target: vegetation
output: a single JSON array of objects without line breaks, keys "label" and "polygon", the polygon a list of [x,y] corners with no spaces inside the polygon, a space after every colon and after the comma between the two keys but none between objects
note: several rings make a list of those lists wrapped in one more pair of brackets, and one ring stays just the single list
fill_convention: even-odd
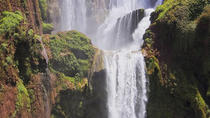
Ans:
[{"label": "vegetation", "polygon": [[45,34],[49,34],[53,31],[54,27],[52,24],[44,23],[45,22],[42,23],[43,29],[43,33]]},{"label": "vegetation", "polygon": [[88,76],[92,63],[95,50],[91,43],[90,39],[88,38],[83,34],[76,31],[69,31],[67,32],[62,32],[58,33],[55,35],[47,35],[43,38],[46,45],[50,50],[49,54],[48,54],[50,58],[49,63],[49,67],[52,73],[56,75],[57,79],[55,84],[56,90],[56,91],[59,95],[56,98],[56,103],[53,105],[51,117],[76,117],[80,118],[84,117],[85,105],[87,88],[88,80],[87,81]]},{"label": "vegetation", "polygon": [[[31,101],[28,92],[27,87],[32,80],[32,76],[40,72],[45,72],[46,64],[44,59],[40,53],[42,49],[41,44],[38,39],[39,37],[34,30],[30,28],[25,15],[19,11],[11,12],[3,11],[0,16],[0,53],[0,83],[6,87],[9,91],[2,91],[5,95],[9,94],[11,95],[6,97],[14,96],[13,100],[10,97],[10,106],[15,106],[14,111],[9,111],[14,113],[10,114],[5,114],[6,116],[1,117],[16,117],[18,116],[23,117],[27,117],[31,110]],[[18,93],[12,96],[12,92]],[[1,100],[6,100],[5,98]],[[4,102],[6,101],[1,101]],[[6,111],[1,111],[4,112]]]},{"label": "vegetation", "polygon": [[90,39],[89,39],[84,35],[78,32],[74,31],[70,31],[70,32],[59,33],[56,35],[50,37],[50,46],[52,54],[52,59],[50,59],[50,66],[55,70],[64,73],[66,76],[83,78],[88,76],[88,72],[90,68],[92,61],[92,60],[94,53],[94,49],[92,45],[91,44]]},{"label": "vegetation", "polygon": [[164,4],[158,7],[152,15],[152,24],[149,29],[146,33],[144,37],[145,41],[143,52],[145,52],[146,58],[147,71],[150,83],[150,89],[148,105],[147,112],[148,118],[173,118],[177,117],[194,118],[207,118],[210,116],[208,108],[210,104],[208,94],[209,84],[205,83],[209,81],[209,73],[210,71],[208,63],[210,59],[208,52],[209,32],[209,14],[210,16],[208,1],[206,0],[165,0]]},{"label": "vegetation", "polygon": [[39,0],[39,4],[41,12],[42,19],[43,21],[47,21],[47,9],[48,7],[47,0]]},{"label": "vegetation", "polygon": [[25,105],[29,111],[30,113],[30,100],[29,95],[27,90],[23,84],[21,80],[20,82],[17,83],[18,95],[17,96],[16,107],[16,111],[18,111],[23,108],[24,108]]},{"label": "vegetation", "polygon": [[11,12],[5,11],[3,12],[2,13],[2,14],[0,18],[0,34],[7,32],[14,32],[14,31],[23,19],[22,14],[21,16],[21,12],[17,11],[15,12]]}]

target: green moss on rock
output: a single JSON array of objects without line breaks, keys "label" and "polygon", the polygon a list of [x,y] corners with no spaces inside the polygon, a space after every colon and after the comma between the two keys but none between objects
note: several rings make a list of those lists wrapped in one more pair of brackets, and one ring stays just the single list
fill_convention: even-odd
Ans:
[{"label": "green moss on rock", "polygon": [[[159,6],[153,14],[152,12],[152,24],[147,32],[144,37],[145,41],[144,48],[143,50],[146,56],[147,71],[150,83],[150,88],[149,99],[147,108],[147,112],[148,118],[209,118],[209,110],[208,105],[210,105],[210,101],[208,96],[210,71],[209,70],[209,47],[209,24],[210,16],[208,1],[206,0],[165,0],[163,5]],[[155,51],[157,53],[150,53]]]},{"label": "green moss on rock", "polygon": [[43,29],[43,33],[45,34],[49,34],[54,30],[54,26],[51,24],[42,22],[44,23],[42,23]]},{"label": "green moss on rock", "polygon": [[21,12],[18,11],[14,12],[5,11],[3,12],[2,13],[0,17],[0,34],[7,32],[14,32],[15,29],[20,23],[23,19],[23,17],[21,13]]},{"label": "green moss on rock", "polygon": [[85,77],[87,77],[89,69],[91,65],[93,56],[94,56],[94,49],[89,39],[84,35],[78,32],[74,31],[68,31],[70,32],[59,33],[50,37],[50,47],[52,54],[52,59],[50,59],[50,66],[55,70],[63,73],[67,76],[73,77],[78,76],[82,78]]},{"label": "green moss on rock", "polygon": [[[16,111],[15,109],[15,114],[21,111],[22,110],[28,110],[29,113],[30,111],[30,107],[31,109],[30,102],[30,98],[27,90],[23,84],[24,83],[20,80],[17,84],[18,94],[17,94],[16,109],[15,107]],[[25,109],[26,108],[28,109]]]}]

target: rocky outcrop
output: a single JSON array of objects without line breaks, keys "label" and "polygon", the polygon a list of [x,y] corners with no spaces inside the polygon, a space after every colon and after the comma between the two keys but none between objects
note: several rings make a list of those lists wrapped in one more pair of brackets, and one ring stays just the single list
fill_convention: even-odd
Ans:
[{"label": "rocky outcrop", "polygon": [[[151,17],[152,23],[150,27],[144,36],[145,42],[143,50],[146,56],[147,71],[150,83],[150,89],[148,105],[147,110],[147,114],[148,118],[163,118],[167,117],[172,118],[206,118],[210,117],[208,105],[210,105],[209,100],[208,93],[209,83],[209,68],[208,63],[210,59],[206,52],[209,52],[208,44],[209,40],[209,25],[210,15],[209,8],[207,0],[199,1],[201,0],[166,0],[164,4],[158,7]],[[205,28],[203,25],[200,24],[205,24]]]},{"label": "rocky outcrop", "polygon": [[[1,103],[2,103],[0,107],[1,111],[0,113],[2,117],[32,117],[31,113],[33,110],[31,105],[33,100],[30,97],[34,94],[26,87],[29,87],[31,83],[33,77],[40,73],[46,73],[45,69],[47,66],[46,62],[44,58],[41,54],[42,47],[37,34],[41,31],[38,27],[32,24],[30,26],[27,22],[31,20],[26,19],[25,15],[19,11],[11,12],[5,11],[1,12],[0,21],[0,32],[1,30],[0,37],[0,53],[1,57],[0,66],[0,77],[1,95],[0,99]],[[6,102],[9,97],[10,101]],[[37,106],[32,106],[35,107]]]},{"label": "rocky outcrop", "polygon": [[89,81],[89,86],[92,93],[91,92],[91,96],[88,101],[89,101],[89,105],[87,106],[88,110],[88,115],[87,113],[88,118],[96,118],[100,117],[101,118],[105,118],[109,117],[107,115],[108,113],[106,105],[107,101],[106,81],[106,72],[104,64],[104,59],[103,61],[104,56],[103,55],[103,51],[99,50],[97,50],[95,54],[94,60],[93,63],[90,74]]},{"label": "rocky outcrop", "polygon": [[105,110],[106,106],[105,77],[105,71],[103,62],[102,51],[99,50],[92,46],[89,38],[82,34],[76,31],[71,31],[67,32],[61,32],[54,35],[46,35],[43,37],[49,59],[49,67],[55,80],[50,82],[54,83],[52,84],[54,100],[51,113],[51,116],[57,118],[69,117],[80,118],[85,118],[102,117],[106,118],[107,114]]}]

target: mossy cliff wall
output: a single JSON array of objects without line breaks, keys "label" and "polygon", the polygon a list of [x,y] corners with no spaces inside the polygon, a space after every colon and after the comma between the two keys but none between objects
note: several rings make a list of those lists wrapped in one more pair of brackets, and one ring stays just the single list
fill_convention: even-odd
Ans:
[{"label": "mossy cliff wall", "polygon": [[159,6],[153,14],[152,12],[151,19],[152,23],[144,36],[145,43],[142,50],[145,56],[147,68],[147,72],[150,83],[149,101],[147,107],[147,117],[150,118],[210,118],[210,113],[209,109],[210,101],[209,91],[210,86],[209,82],[210,80],[210,68],[209,64],[210,60],[210,8],[208,0],[165,0],[163,5]]},{"label": "mossy cliff wall", "polygon": [[17,11],[21,11],[25,16],[27,20],[29,26],[27,26],[31,28],[38,33],[42,33],[41,17],[39,16],[41,16],[40,11],[39,4],[38,0],[0,0],[0,13],[2,13],[4,11],[10,11],[12,12]]},{"label": "mossy cliff wall", "polygon": [[[39,88],[40,91],[44,89],[39,85],[32,85],[31,83],[33,78],[40,73],[44,73],[47,65],[45,60],[41,54],[42,48],[41,44],[39,40],[39,34],[42,34],[42,27],[40,23],[40,15],[38,1],[34,0],[33,1],[27,0],[29,1],[13,0],[1,0],[0,3],[0,49],[0,84],[1,91],[0,94],[0,99],[1,103],[0,108],[0,116],[5,118],[10,117],[32,117],[32,114],[35,113],[33,109],[38,106],[31,105],[34,103],[35,97],[41,98],[43,96],[36,96],[35,91],[35,87]],[[40,110],[41,112],[44,113],[44,110]],[[38,103],[38,99],[36,102]]]},{"label": "mossy cliff wall", "polygon": [[102,117],[106,114],[104,111],[106,105],[104,99],[106,99],[104,94],[105,73],[101,51],[92,46],[90,39],[85,36],[85,35],[80,33],[76,31],[69,31],[67,32],[61,32],[54,35],[46,35],[43,37],[46,48],[48,53],[49,61],[49,67],[55,79],[53,83],[53,92],[55,99],[54,103],[52,107],[51,117],[56,118],[89,118]]},{"label": "mossy cliff wall", "polygon": [[[92,94],[88,86],[88,78],[93,61],[94,54],[96,49],[92,45],[89,38],[82,34],[76,31],[59,33],[56,35],[43,35],[42,28],[45,33],[50,33],[52,29],[45,31],[45,25],[49,26],[49,24],[43,23],[48,21],[45,17],[45,10],[44,6],[45,1],[31,0],[1,0],[0,3],[0,75],[0,116],[3,118],[13,117],[20,118],[30,118],[32,117],[37,118],[62,117],[83,117],[87,112],[86,107],[91,105],[93,101],[87,103],[86,101],[92,98]],[[49,61],[46,57],[45,53],[42,53],[46,50]]]}]

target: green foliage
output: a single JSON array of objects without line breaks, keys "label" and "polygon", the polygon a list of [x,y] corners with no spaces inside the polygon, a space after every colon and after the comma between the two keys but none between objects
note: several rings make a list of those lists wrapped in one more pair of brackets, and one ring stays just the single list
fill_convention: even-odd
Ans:
[{"label": "green foliage", "polygon": [[159,19],[163,18],[166,13],[172,8],[176,5],[177,5],[179,0],[165,0],[163,5],[158,6],[155,12],[160,13],[158,19]]},{"label": "green foliage", "polygon": [[209,0],[192,0],[194,1],[189,1],[191,2],[189,6],[190,12],[190,20],[194,20],[195,19],[202,13],[203,9],[208,3]]},{"label": "green foliage", "polygon": [[157,79],[161,80],[162,78],[162,76],[160,68],[158,59],[154,56],[150,57],[149,60],[148,58],[146,62],[147,64],[147,74],[152,75],[150,74],[157,73],[158,78]]},{"label": "green foliage", "polygon": [[0,45],[0,50],[4,52],[6,52],[8,48],[8,43],[5,42]]},{"label": "green foliage", "polygon": [[50,63],[55,70],[61,72],[62,72],[68,76],[75,76],[76,74],[77,72],[78,74],[79,69],[78,71],[79,66],[78,62],[76,58],[73,53],[70,53],[64,56],[56,57],[51,60]]},{"label": "green foliage", "polygon": [[[173,17],[172,15],[178,15],[176,14],[170,14],[169,12],[173,11],[174,9],[174,8],[182,6],[180,7],[187,7],[189,11],[189,17],[190,20],[193,20],[199,16],[203,10],[203,9],[207,4],[207,0],[165,0],[163,5],[158,6],[155,12],[158,13],[159,13],[159,15],[157,19],[157,20],[161,20],[162,18],[166,18],[165,14],[169,14]],[[188,11],[183,11],[183,13],[184,13],[188,12]]]},{"label": "green foliage", "polygon": [[13,64],[13,58],[11,56],[7,56],[9,57],[6,57],[6,60],[9,65]]},{"label": "green foliage", "polygon": [[0,17],[0,34],[7,32],[14,32],[15,29],[20,23],[23,19],[23,15],[22,17],[21,12],[18,11],[14,12],[4,11]]},{"label": "green foliage", "polygon": [[[159,6],[156,10],[152,15],[153,24],[151,26],[149,30],[151,30],[152,37],[146,33],[144,38],[146,47],[146,54],[153,50],[157,50],[160,54],[146,57],[147,73],[150,79],[150,91],[148,104],[147,109],[147,113],[148,118],[183,118],[181,117],[190,118],[209,118],[208,107],[206,106],[210,105],[209,96],[209,84],[208,84],[210,75],[209,60],[210,60],[209,51],[209,38],[210,14],[209,5],[207,5],[207,0],[165,0],[163,5]],[[152,56],[158,56],[158,58],[154,57]]]},{"label": "green foliage", "polygon": [[34,32],[31,28],[27,31],[24,29],[20,29],[19,32],[15,33],[18,34],[15,38],[16,38],[15,43],[16,50],[14,55],[15,59],[18,63],[17,64],[18,70],[19,68],[19,73],[20,77],[24,82],[26,84],[29,82],[32,75],[38,72],[45,72],[46,65],[45,61],[40,53],[42,49],[41,43],[37,40],[39,38]]},{"label": "green foliage", "polygon": [[32,30],[31,28],[28,32],[29,37],[30,36],[33,36],[34,34],[33,28]]},{"label": "green foliage", "polygon": [[45,22],[42,23],[43,29],[43,33],[45,34],[49,34],[53,31],[54,27],[52,24],[44,23]]},{"label": "green foliage", "polygon": [[[87,107],[88,106],[84,106],[87,104],[85,97],[86,97],[84,92],[79,91],[81,90],[75,90],[68,89],[60,91],[58,97],[56,99],[56,103],[53,105],[51,115],[52,118],[72,118],[70,117],[79,118],[84,118],[86,115],[85,111]],[[72,112],[69,112],[70,111]]]},{"label": "green foliage", "polygon": [[30,104],[30,100],[29,95],[27,90],[23,84],[22,81],[19,81],[17,84],[18,94],[17,94],[16,109],[17,113],[18,111],[25,107],[30,111],[30,106],[31,108]]},{"label": "green foliage", "polygon": [[50,66],[55,70],[63,73],[67,76],[74,77],[74,78],[78,77],[80,78],[87,77],[88,72],[93,58],[94,53],[94,49],[89,39],[84,35],[78,32],[74,31],[69,31],[71,32],[59,33],[56,35],[50,37],[50,46],[52,54],[52,59],[50,59]]}]

